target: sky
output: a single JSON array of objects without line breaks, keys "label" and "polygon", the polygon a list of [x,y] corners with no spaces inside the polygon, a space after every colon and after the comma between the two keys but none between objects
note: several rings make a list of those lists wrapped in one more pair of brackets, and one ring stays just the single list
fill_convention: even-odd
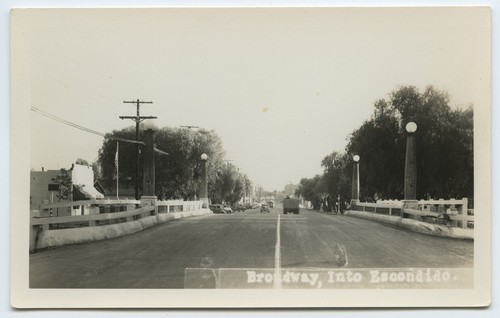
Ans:
[{"label": "sky", "polygon": [[[413,85],[422,90],[429,84],[450,94],[452,107],[462,108],[473,103],[474,107],[488,107],[489,45],[489,20],[487,11],[468,8],[369,8],[262,9],[151,9],[38,11],[30,14],[19,41],[30,51],[26,53],[29,68],[27,108],[32,106],[73,123],[104,133],[134,125],[132,121],[118,119],[123,115],[135,115],[135,106],[122,101],[139,99],[154,102],[141,107],[141,115],[158,116],[153,122],[157,127],[191,125],[215,130],[222,140],[227,158],[253,181],[268,190],[282,190],[286,184],[321,173],[320,160],[333,151],[344,151],[349,135],[371,116],[374,102],[402,85]],[[78,158],[95,161],[103,138],[67,126],[31,111],[29,122],[31,134],[31,170],[68,168]]]}]

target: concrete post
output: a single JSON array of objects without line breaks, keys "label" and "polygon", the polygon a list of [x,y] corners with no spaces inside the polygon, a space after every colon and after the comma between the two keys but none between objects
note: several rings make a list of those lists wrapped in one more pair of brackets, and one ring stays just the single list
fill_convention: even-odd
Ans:
[{"label": "concrete post", "polygon": [[153,129],[149,129],[145,131],[145,144],[143,156],[144,161],[143,176],[143,196],[155,196],[155,173],[154,154]]},{"label": "concrete post", "polygon": [[141,199],[141,206],[143,207],[151,205],[155,206],[154,214],[158,214],[158,208],[156,203],[157,199],[155,195],[155,173],[154,154],[153,129],[149,129],[145,131],[145,145],[143,155],[143,160],[144,164],[143,169],[143,191]]},{"label": "concrete post", "polygon": [[203,202],[202,207],[203,208],[208,208],[209,204],[208,195],[208,188],[207,167],[207,161],[208,157],[205,153],[201,155],[202,165],[201,181],[200,194],[199,196],[201,201]]},{"label": "concrete post", "polygon": [[408,133],[407,138],[406,151],[405,164],[404,197],[403,204],[403,208],[418,209],[418,202],[416,198],[417,184],[417,168],[416,151],[415,138],[414,134],[417,129],[417,125],[413,122],[409,122],[406,126],[406,129]]},{"label": "concrete post", "polygon": [[466,228],[468,227],[467,223],[468,209],[468,198],[462,198],[462,202],[461,209],[459,210],[460,215],[462,215],[463,219],[462,224],[462,228]]},{"label": "concrete post", "polygon": [[38,234],[39,228],[39,226],[34,226],[30,225],[30,252],[34,252],[35,251],[36,243],[36,238]]}]

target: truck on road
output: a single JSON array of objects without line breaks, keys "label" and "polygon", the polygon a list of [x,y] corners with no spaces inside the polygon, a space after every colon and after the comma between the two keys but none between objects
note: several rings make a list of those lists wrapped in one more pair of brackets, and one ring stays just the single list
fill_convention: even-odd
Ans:
[{"label": "truck on road", "polygon": [[299,212],[299,200],[295,198],[292,198],[288,197],[284,199],[283,204],[283,212],[284,214],[291,213],[298,214]]}]

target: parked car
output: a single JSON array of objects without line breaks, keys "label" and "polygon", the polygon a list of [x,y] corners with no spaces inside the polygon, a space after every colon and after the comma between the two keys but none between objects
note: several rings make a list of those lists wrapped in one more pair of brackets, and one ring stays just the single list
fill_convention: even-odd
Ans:
[{"label": "parked car", "polygon": [[270,213],[270,208],[268,204],[267,203],[263,203],[261,206],[260,211],[261,213],[265,212]]},{"label": "parked car", "polygon": [[234,211],[227,205],[224,205],[223,208],[225,212],[225,213],[230,214]]},{"label": "parked car", "polygon": [[246,210],[246,207],[244,205],[240,204],[236,204],[232,207],[233,211],[238,212],[242,212]]},{"label": "parked car", "polygon": [[222,204],[214,204],[209,206],[210,210],[214,213],[222,214],[226,213]]}]

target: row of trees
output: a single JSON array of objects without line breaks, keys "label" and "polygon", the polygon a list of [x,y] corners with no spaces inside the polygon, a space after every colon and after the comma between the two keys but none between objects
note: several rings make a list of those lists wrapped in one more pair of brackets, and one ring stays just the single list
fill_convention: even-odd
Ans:
[{"label": "row of trees", "polygon": [[333,152],[320,161],[325,173],[311,178],[301,179],[297,194],[312,202],[315,208],[322,206],[331,211],[337,202],[339,193],[343,203],[351,198],[352,158],[355,154],[360,155],[360,197],[362,201],[374,201],[378,199],[403,199],[406,137],[405,126],[410,120],[418,124],[416,135],[417,167],[417,197],[422,199],[433,198],[455,198],[468,197],[472,201],[474,188],[473,171],[473,110],[471,105],[466,109],[451,109],[449,95],[430,86],[422,92],[412,86],[404,86],[398,88],[389,94],[387,99],[380,99],[374,103],[374,111],[370,119],[366,120],[361,126],[350,134],[344,153]]},{"label": "row of trees", "polygon": [[[252,184],[246,175],[242,173],[233,165],[228,163],[224,158],[224,152],[221,140],[215,132],[202,129],[196,130],[166,127],[161,129],[155,128],[154,141],[155,147],[168,153],[168,156],[160,155],[155,155],[155,162],[156,196],[160,199],[182,199],[186,200],[193,199],[199,194],[201,183],[201,156],[204,152],[208,155],[207,168],[209,191],[209,197],[213,203],[226,203],[233,204],[243,197],[251,193]],[[135,140],[135,126],[120,130],[116,130],[107,135],[99,153],[97,162],[93,166],[96,174],[106,188],[112,188],[116,182],[115,158],[117,143],[113,138]],[[119,153],[119,181],[134,183],[135,177],[136,145],[132,143],[120,142]],[[142,192],[142,156],[140,156],[139,171],[139,192]]]}]

